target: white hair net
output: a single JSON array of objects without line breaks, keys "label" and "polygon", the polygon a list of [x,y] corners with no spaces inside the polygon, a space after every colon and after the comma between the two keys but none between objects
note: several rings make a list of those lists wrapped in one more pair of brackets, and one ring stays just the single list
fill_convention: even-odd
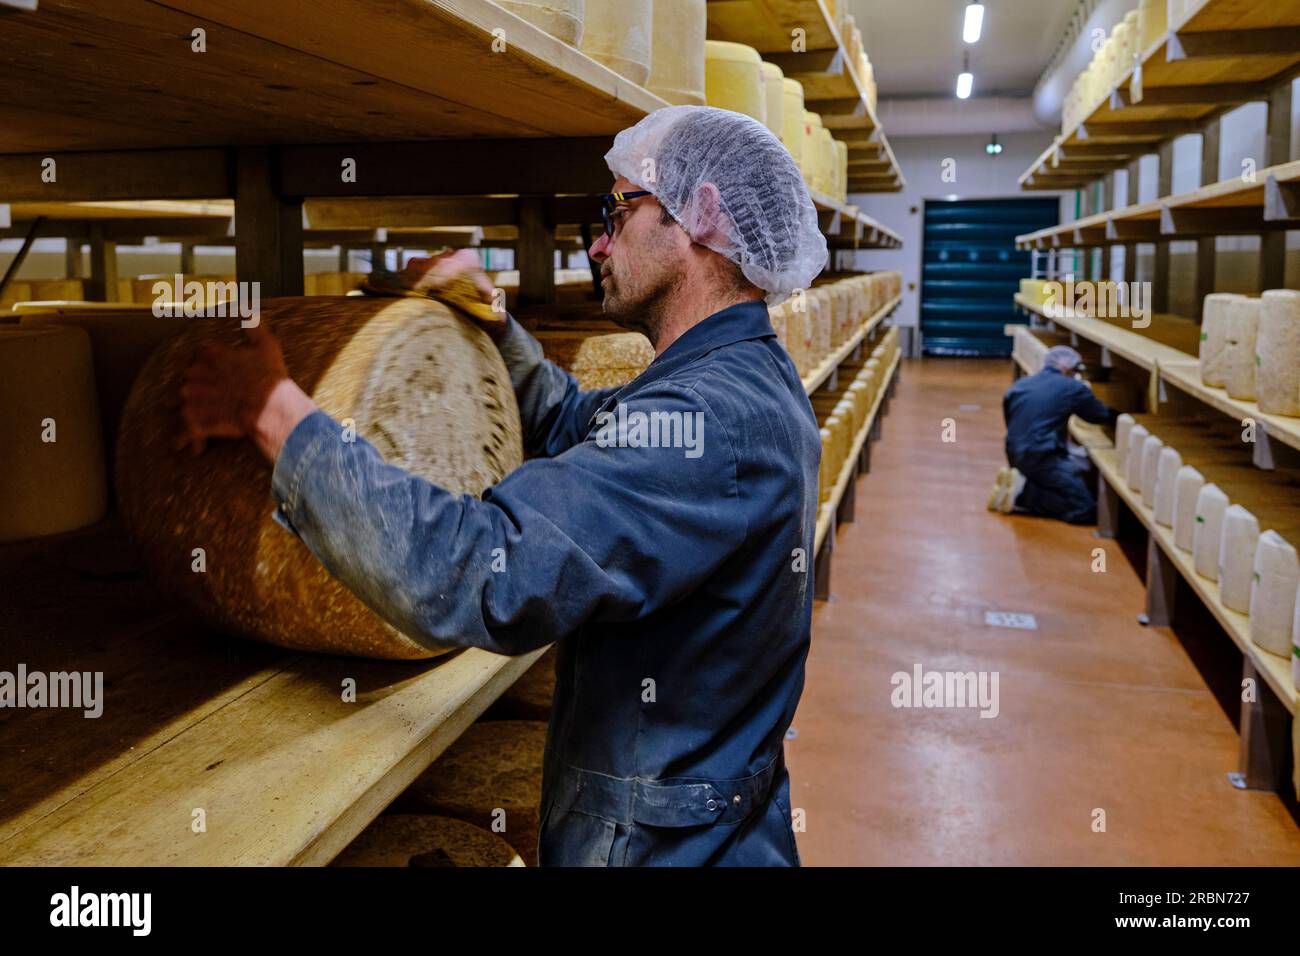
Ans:
[{"label": "white hair net", "polygon": [[[737,263],[748,280],[766,292],[768,305],[780,304],[796,289],[807,288],[828,262],[827,245],[819,227],[817,213],[797,165],[783,145],[763,124],[743,114],[711,107],[673,106],[654,111],[632,127],[619,133],[605,158],[612,172],[651,192],[693,240]],[[707,184],[712,182],[721,198],[722,228],[706,235],[714,205]]]},{"label": "white hair net", "polygon": [[1068,346],[1060,345],[1050,348],[1044,355],[1044,365],[1054,367],[1070,373],[1082,362],[1082,357],[1076,350]]}]

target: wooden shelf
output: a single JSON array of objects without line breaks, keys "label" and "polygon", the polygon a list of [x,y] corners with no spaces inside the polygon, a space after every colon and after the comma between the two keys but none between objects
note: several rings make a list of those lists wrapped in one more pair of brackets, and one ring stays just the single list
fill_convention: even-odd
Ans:
[{"label": "wooden shelf", "polygon": [[[1174,546],[1172,530],[1156,523],[1152,510],[1142,504],[1141,497],[1130,490],[1124,477],[1119,474],[1113,442],[1097,439],[1097,431],[1080,427],[1076,420],[1072,420],[1071,435],[1088,450],[1103,479],[1136,515],[1162,550],[1238,647],[1264,677],[1273,691],[1292,715],[1297,713],[1298,696],[1291,680],[1290,662],[1256,647],[1250,637],[1248,616],[1225,607],[1219,599],[1217,585],[1196,573],[1192,556]],[[1231,488],[1223,487],[1231,500],[1238,501]]]},{"label": "wooden shelf", "polygon": [[1147,152],[1171,137],[1198,131],[1206,122],[1244,103],[1267,98],[1269,88],[1287,79],[1300,64],[1300,0],[1271,0],[1265,3],[1244,3],[1240,0],[1203,0],[1188,16],[1142,54],[1139,60],[1087,112],[1082,122],[1063,132],[1020,178],[1022,189],[1075,189]]},{"label": "wooden shelf", "polygon": [[1199,365],[1195,360],[1182,363],[1167,363],[1160,366],[1159,373],[1162,380],[1228,416],[1239,424],[1248,418],[1263,425],[1269,437],[1275,439],[1292,448],[1300,450],[1300,418],[1295,418],[1262,413],[1255,402],[1231,398],[1224,389],[1205,385],[1201,382]]},{"label": "wooden shelf", "polygon": [[867,416],[864,426],[855,437],[828,501],[820,507],[815,533],[814,554],[820,554],[823,544],[833,528],[835,515],[849,484],[857,475],[858,458],[873,429],[901,361],[901,351],[896,354],[887,371]]},{"label": "wooden shelf", "polygon": [[1300,160],[1257,171],[1252,181],[1238,177],[1158,200],[1114,210],[1016,237],[1019,249],[1081,248],[1136,242],[1170,241],[1220,235],[1255,234],[1269,231],[1300,228]]},{"label": "wooden shelf", "polygon": [[818,211],[822,230],[826,234],[830,248],[901,248],[902,240],[895,232],[864,213],[856,206],[845,204],[825,194],[809,189],[809,195]]},{"label": "wooden shelf", "polygon": [[[339,142],[399,142],[455,137],[612,136],[665,102],[489,0],[324,0],[315,4],[268,4],[259,0],[120,0],[90,5],[72,0],[43,0],[35,10],[5,17],[5,42],[0,52],[0,83],[10,94],[0,112],[0,153]],[[193,52],[190,39],[195,28],[206,30],[206,53]],[[505,50],[493,52],[493,30],[505,29]]]},{"label": "wooden shelf", "polygon": [[[103,717],[86,720],[80,710],[50,708],[12,712],[0,726],[0,863],[7,865],[315,865],[327,862],[349,842],[543,652],[508,658],[473,649],[427,662],[383,662],[299,654],[222,636],[177,616],[123,555],[129,553],[124,536],[110,521],[87,531],[0,548],[0,569],[11,584],[0,596],[6,621],[7,669],[22,661],[32,671],[101,671],[104,679]],[[190,830],[196,808],[206,812],[206,834]],[[356,680],[356,703],[341,700],[346,679]]]},{"label": "wooden shelf", "polygon": [[[1170,364],[1185,364],[1196,360],[1194,356],[1182,350],[1171,347],[1139,333],[1109,323],[1099,319],[1076,315],[1070,310],[1062,310],[1062,314],[1049,314],[1040,306],[1033,304],[1018,293],[1014,297],[1016,305],[1026,311],[1098,345],[1131,363],[1151,372]],[[1161,317],[1152,317],[1154,322]]]},{"label": "wooden shelf", "polygon": [[901,295],[895,297],[862,324],[856,332],[844,343],[837,348],[811,373],[803,379],[805,390],[811,396],[849,356],[865,338],[872,331],[888,317],[901,301]]}]

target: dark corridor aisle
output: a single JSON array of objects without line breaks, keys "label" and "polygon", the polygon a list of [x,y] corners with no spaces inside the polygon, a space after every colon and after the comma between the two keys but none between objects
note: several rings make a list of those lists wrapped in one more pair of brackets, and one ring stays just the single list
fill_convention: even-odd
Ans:
[{"label": "dark corridor aisle", "polygon": [[[1166,629],[1143,628],[1135,621],[1145,595],[1138,577],[1115,543],[1092,538],[1091,529],[987,513],[984,505],[993,474],[1002,462],[1000,396],[1011,380],[1007,361],[930,359],[906,363],[868,474],[858,485],[857,522],[839,531],[832,583],[834,601],[816,606],[806,690],[787,747],[795,804],[807,823],[798,840],[805,865],[1300,865],[1300,831],[1275,794],[1234,791],[1225,776],[1236,764],[1237,734],[1176,638]],[[892,674],[923,670],[997,672],[999,714],[990,720],[974,709],[921,709],[892,707]],[[1009,629],[984,623],[988,610],[1033,614],[1038,630]],[[1106,573],[1093,573],[1093,548],[1106,548]],[[955,419],[956,442],[941,441],[945,418]],[[1105,811],[1106,832],[1093,832],[1094,810]]]}]

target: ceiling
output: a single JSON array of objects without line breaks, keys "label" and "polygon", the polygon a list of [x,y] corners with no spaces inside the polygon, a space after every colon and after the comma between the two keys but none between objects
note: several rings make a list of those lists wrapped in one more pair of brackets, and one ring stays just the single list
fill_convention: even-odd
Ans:
[{"label": "ceiling", "polygon": [[966,0],[846,0],[863,34],[863,42],[874,66],[880,97],[916,97],[952,94],[965,50],[970,49],[971,70],[975,75],[974,96],[1029,96],[1052,56],[1080,0],[984,0],[985,14],[982,39],[968,48],[961,37]]}]

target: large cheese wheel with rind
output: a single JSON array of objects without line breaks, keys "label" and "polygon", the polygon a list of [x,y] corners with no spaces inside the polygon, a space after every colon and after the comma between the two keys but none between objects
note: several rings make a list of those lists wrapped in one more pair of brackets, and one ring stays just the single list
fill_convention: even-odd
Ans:
[{"label": "large cheese wheel with rind", "polygon": [[[249,441],[213,442],[201,457],[174,448],[181,428],[177,396],[196,347],[215,338],[237,343],[242,334],[235,319],[198,319],[155,351],[139,375],[121,419],[116,456],[116,485],[122,516],[147,568],[162,587],[221,629],[288,648],[387,659],[422,659],[443,653],[383,621],[325,570],[302,542],[272,519],[271,467]],[[522,455],[518,410],[504,362],[485,333],[441,304],[422,298],[317,297],[273,299],[262,303],[261,320],[280,341],[290,376],[335,420],[352,419],[357,435],[371,442],[387,460],[457,494],[479,495],[520,464]],[[202,549],[203,571],[196,571],[196,549]]]},{"label": "large cheese wheel with rind", "polygon": [[379,815],[330,865],[337,867],[521,867],[526,864],[509,843],[491,831],[451,817],[417,814]]},{"label": "large cheese wheel with rind", "polygon": [[648,89],[672,105],[705,105],[705,49],[707,21],[705,0],[655,0],[653,7],[653,47],[651,69],[647,85]]},{"label": "large cheese wheel with rind", "polygon": [[584,18],[584,0],[496,0],[502,7],[530,22],[554,37],[574,46],[578,46],[582,43]]}]

